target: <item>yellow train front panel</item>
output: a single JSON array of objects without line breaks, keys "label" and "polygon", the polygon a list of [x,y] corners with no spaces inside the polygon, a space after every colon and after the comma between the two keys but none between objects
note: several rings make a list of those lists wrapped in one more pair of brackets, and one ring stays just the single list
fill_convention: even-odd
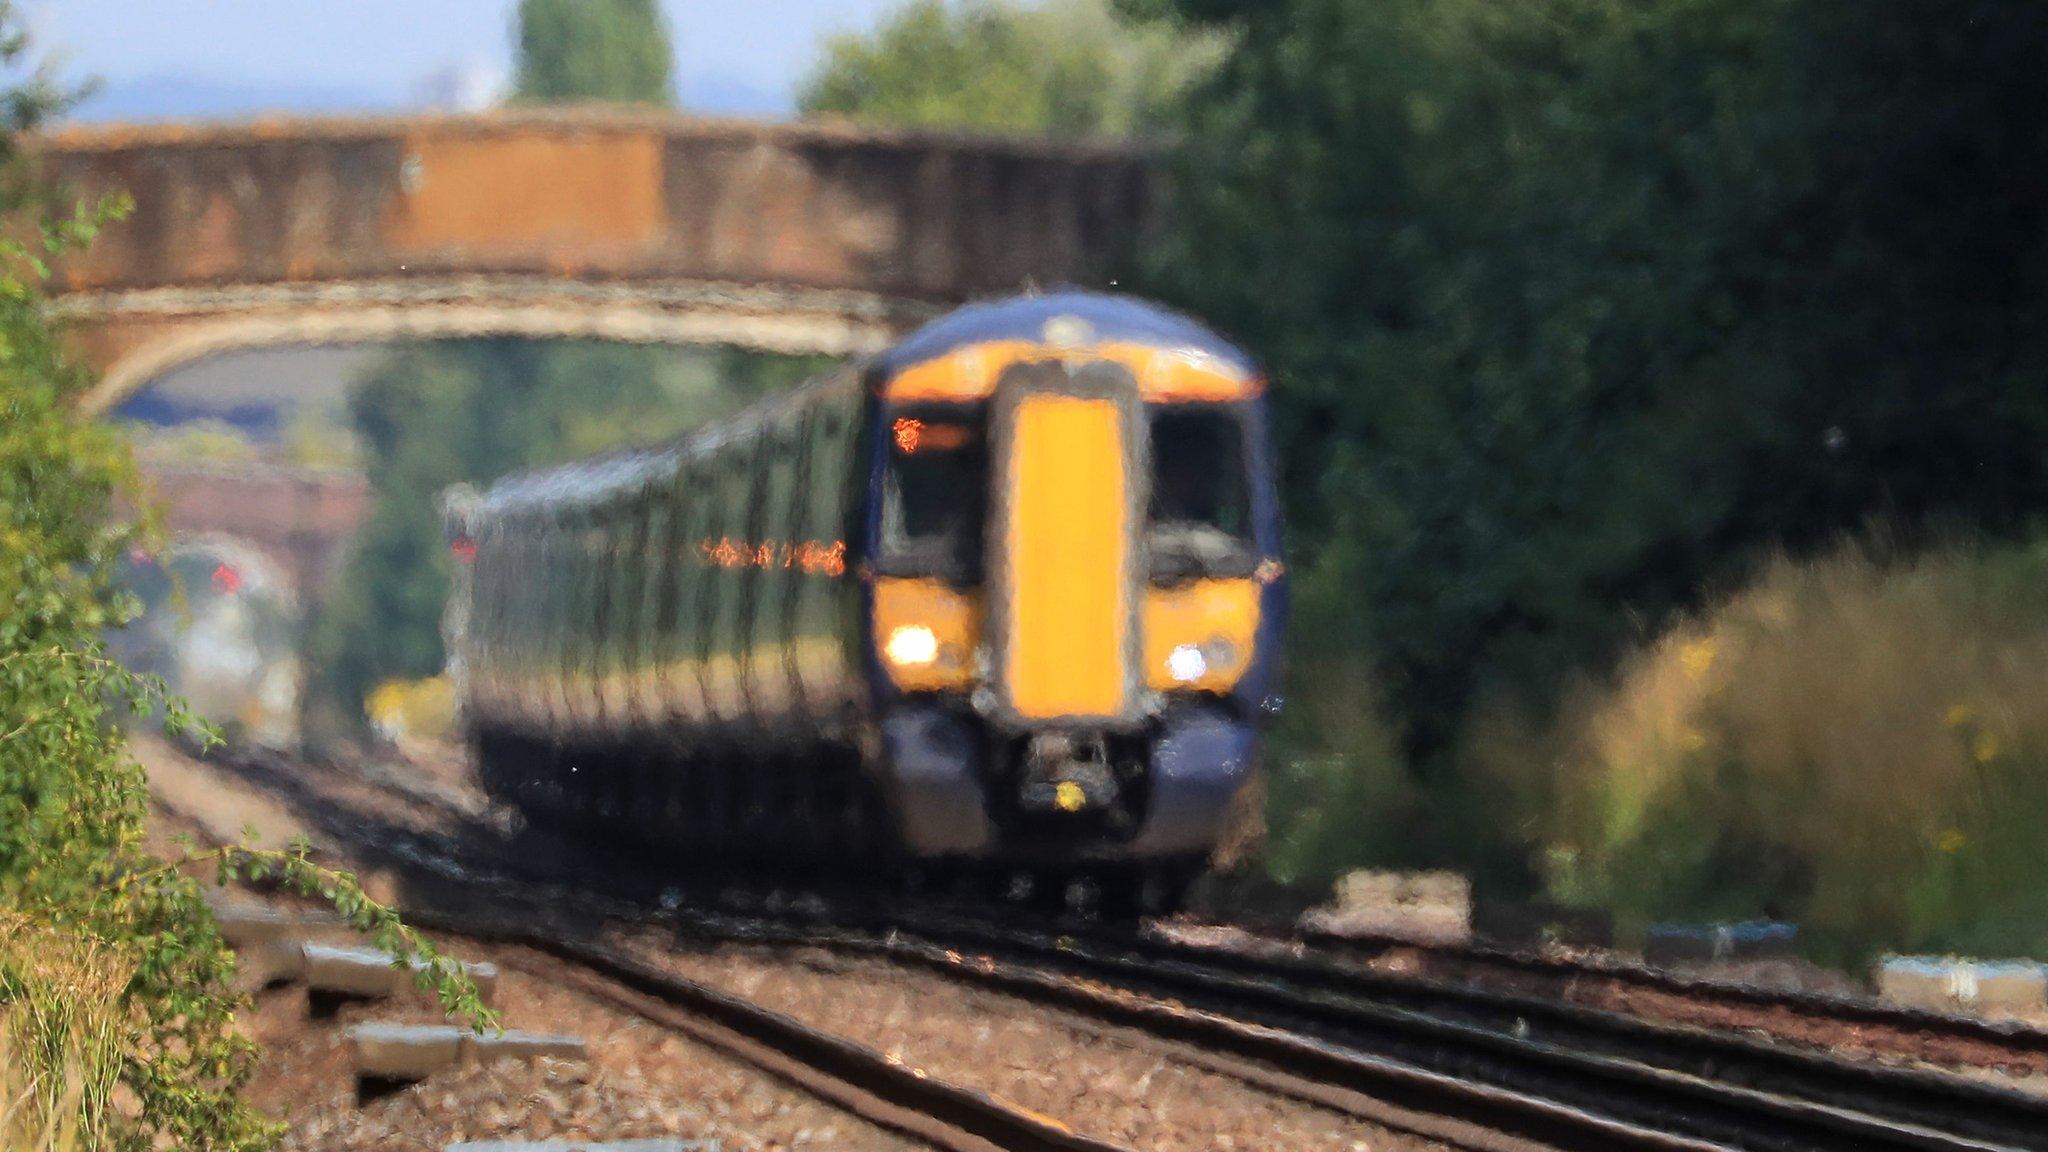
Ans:
[{"label": "yellow train front panel", "polygon": [[1132,514],[1128,491],[1126,408],[1113,399],[1042,393],[1018,399],[1011,423],[1004,497],[1009,502],[1003,550],[1010,570],[1002,673],[1012,711],[1024,720],[1115,717],[1128,711]]}]

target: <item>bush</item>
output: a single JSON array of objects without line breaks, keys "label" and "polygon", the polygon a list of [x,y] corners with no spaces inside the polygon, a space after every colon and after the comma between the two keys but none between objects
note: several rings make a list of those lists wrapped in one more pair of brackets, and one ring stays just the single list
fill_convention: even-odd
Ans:
[{"label": "bush", "polygon": [[1384,719],[1368,653],[1340,646],[1344,632],[1330,627],[1331,618],[1356,610],[1347,589],[1321,571],[1308,573],[1296,583],[1297,610],[1293,621],[1285,709],[1268,745],[1267,869],[1282,882],[1322,884],[1353,868],[1391,864],[1413,857],[1417,798],[1406,774],[1397,731]]},{"label": "bush", "polygon": [[2048,541],[1998,551],[1951,545],[1897,560],[1865,547],[1845,547],[1814,562],[1772,559],[1754,585],[1628,658],[1612,686],[1576,693],[1551,739],[1502,748],[1503,727],[1481,737],[1496,767],[1512,765],[1511,790],[1540,814],[1545,875],[1555,897],[1610,908],[1636,928],[1656,918],[1779,915],[1800,921],[1825,952],[1840,960],[1878,948],[2048,954],[2048,838],[2048,712]]}]

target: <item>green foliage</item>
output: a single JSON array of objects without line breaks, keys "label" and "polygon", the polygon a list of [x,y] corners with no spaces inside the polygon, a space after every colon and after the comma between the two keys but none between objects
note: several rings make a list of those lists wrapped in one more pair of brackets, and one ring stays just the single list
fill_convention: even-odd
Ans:
[{"label": "green foliage", "polygon": [[1389,721],[1375,690],[1372,663],[1367,652],[1346,646],[1352,633],[1342,625],[1354,608],[1342,588],[1322,573],[1312,573],[1294,587],[1297,643],[1291,651],[1286,710],[1268,742],[1265,758],[1268,767],[1266,868],[1277,878],[1289,883],[1326,884],[1354,868],[1385,866],[1412,857],[1417,795],[1407,778],[1398,730]]},{"label": "green foliage", "polygon": [[[138,1017],[124,1054],[122,1081],[136,1098],[139,1118],[120,1133],[125,1146],[146,1147],[159,1138],[193,1149],[264,1146],[270,1131],[237,1097],[252,1065],[249,1041],[232,1031],[231,963],[191,882],[176,878],[129,889],[113,882],[144,859],[140,848],[146,790],[140,769],[125,753],[114,721],[119,711],[145,713],[165,705],[159,686],[104,658],[101,629],[127,620],[135,607],[114,585],[116,562],[141,529],[113,521],[114,494],[134,491],[135,477],[116,432],[78,417],[71,406],[86,378],[61,358],[31,280],[0,275],[0,596],[0,907],[83,936],[118,944],[132,968],[125,995]],[[90,220],[79,217],[46,239],[51,252],[90,235]],[[168,706],[172,729],[191,721],[181,708]]]},{"label": "green foliage", "polygon": [[1554,735],[1536,740],[1503,725],[1483,741],[1489,771],[1540,826],[1546,881],[1561,900],[1614,908],[1627,926],[1679,916],[1730,918],[1772,914],[1796,918],[1817,946],[1840,958],[1884,948],[2048,954],[2040,878],[2048,868],[2048,728],[2038,704],[2048,693],[2048,541],[2021,547],[1936,549],[1905,560],[1848,547],[1813,562],[1774,559],[1752,586],[1630,656],[1613,682],[1575,692]]},{"label": "green foliage", "polygon": [[650,443],[701,425],[829,364],[818,358],[761,356],[728,349],[696,349],[599,343],[502,340],[440,343],[400,349],[368,374],[355,391],[351,407],[373,487],[374,509],[312,627],[307,663],[312,672],[310,729],[325,737],[358,732],[367,695],[386,680],[430,678],[443,668],[440,623],[452,571],[435,500],[444,488],[458,482],[485,482],[519,468],[551,464],[630,443]]},{"label": "green foliage", "polygon": [[[7,96],[0,204],[14,219],[43,220],[37,247],[6,240],[0,274],[0,908],[40,925],[121,945],[130,973],[124,994],[137,1015],[124,1044],[122,1080],[135,1097],[139,1116],[121,1133],[126,1146],[147,1147],[158,1139],[193,1148],[252,1148],[266,1143],[268,1127],[239,1103],[237,1091],[250,1069],[250,1044],[231,1029],[233,1001],[225,984],[231,964],[190,881],[119,889],[114,880],[140,860],[146,784],[112,723],[118,711],[146,712],[162,702],[160,688],[103,657],[100,633],[132,616],[134,605],[115,585],[117,561],[148,527],[114,520],[115,494],[136,491],[136,476],[117,432],[79,417],[72,406],[88,378],[65,359],[43,315],[39,283],[50,255],[85,242],[122,205],[111,202],[56,218],[18,157],[16,140],[58,101],[47,89],[33,88]],[[0,6],[0,54],[12,64],[26,49],[11,9]],[[173,706],[168,720],[177,729],[190,718]]]},{"label": "green foliage", "polygon": [[[118,561],[128,548],[149,538],[148,524],[121,523],[114,515],[115,496],[137,492],[137,479],[117,431],[78,415],[73,404],[88,378],[62,358],[29,281],[0,276],[0,614],[0,911],[114,956],[126,975],[121,997],[134,1016],[122,1037],[121,1082],[135,1099],[136,1116],[116,1129],[120,1147],[267,1148],[276,1133],[239,1098],[256,1058],[252,1044],[232,1026],[237,1002],[227,986],[234,966],[190,875],[149,858],[141,846],[148,788],[140,767],[125,753],[117,720],[162,709],[172,733],[194,728],[195,719],[152,678],[137,676],[105,656],[102,629],[131,619],[137,605],[115,583]],[[392,925],[389,910],[365,902],[351,878],[314,869],[299,851],[291,859],[227,849],[230,876],[248,860],[303,887],[314,885],[354,920],[385,938],[418,943]],[[475,992],[439,965],[429,975],[458,1006],[471,1007]],[[92,229],[74,220],[48,238],[51,251],[84,240]],[[0,1008],[22,999],[24,982],[0,978]],[[44,1078],[63,1076],[62,1065],[44,1069]]]},{"label": "green foliage", "polygon": [[[45,316],[41,287],[50,256],[81,246],[127,205],[118,199],[58,212],[56,195],[37,181],[19,152],[20,137],[63,100],[49,85],[35,81],[0,95],[0,214],[10,223],[0,244],[0,927],[11,947],[0,955],[0,1030],[7,1032],[7,1081],[31,1095],[0,1102],[0,1122],[25,1124],[54,1147],[257,1149],[274,1143],[275,1130],[240,1099],[256,1053],[234,1024],[233,965],[192,878],[149,857],[141,847],[148,789],[142,770],[126,753],[117,721],[161,709],[172,732],[194,728],[194,719],[154,678],[137,676],[106,656],[102,633],[133,618],[138,606],[117,584],[118,564],[130,548],[156,539],[151,522],[118,518],[117,499],[139,503],[139,479],[119,431],[80,415],[75,404],[91,380],[67,358]],[[350,879],[312,869],[300,856],[264,865],[323,881],[344,908],[360,899]],[[27,48],[13,7],[0,1],[0,64],[20,67]],[[429,973],[461,1006],[470,1004],[443,964]],[[354,918],[382,924],[388,910],[364,908]],[[109,1116],[115,1074],[127,1103]]]},{"label": "green foliage", "polygon": [[516,99],[532,102],[603,101],[667,106],[673,103],[672,50],[667,25],[653,0],[521,0],[518,12],[518,69],[515,88]]},{"label": "green foliage", "polygon": [[2048,505],[2047,330],[2040,325],[2048,241],[2048,144],[2031,109],[2048,105],[2048,27],[2027,0],[1907,1],[1875,7],[1850,0],[1670,0],[1617,6],[1601,0],[1152,0],[1127,7],[1207,24],[1235,37],[1227,60],[1189,100],[1173,164],[1171,225],[1132,280],[1237,334],[1271,365],[1297,564],[1349,590],[1355,616],[1330,624],[1373,658],[1429,800],[1419,853],[1468,861],[1513,847],[1448,767],[1475,700],[1518,702],[1541,714],[1572,669],[1601,667],[1642,625],[1667,618],[1774,543],[1803,549],[1882,513],[1906,528],[1948,518],[2002,533]]},{"label": "green foliage", "polygon": [[1161,129],[1179,95],[1216,63],[1222,52],[1222,37],[1183,34],[1162,25],[1136,27],[1119,19],[1106,0],[1056,0],[1031,6],[1011,0],[909,0],[873,35],[846,34],[828,41],[823,59],[805,83],[798,103],[804,115],[838,115],[889,126],[961,128],[1062,136],[1129,135]]},{"label": "green foliage", "polygon": [[204,417],[166,426],[133,420],[119,425],[137,453],[147,459],[231,465],[251,463],[259,458],[261,450],[251,436],[230,422],[218,418]]}]

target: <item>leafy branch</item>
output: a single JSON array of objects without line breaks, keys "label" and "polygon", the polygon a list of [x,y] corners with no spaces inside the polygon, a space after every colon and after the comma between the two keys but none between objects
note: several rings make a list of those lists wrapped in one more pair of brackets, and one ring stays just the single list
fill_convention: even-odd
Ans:
[{"label": "leafy branch", "polygon": [[445,1014],[466,1018],[479,1033],[503,1028],[496,1012],[483,1002],[480,991],[459,961],[445,955],[427,938],[405,923],[396,910],[368,895],[354,874],[322,866],[311,859],[311,845],[301,836],[283,849],[267,849],[238,844],[188,852],[184,857],[125,875],[119,882],[123,887],[145,884],[168,875],[212,864],[216,883],[223,887],[236,882],[272,886],[324,902],[342,917],[347,926],[393,957],[392,966],[412,969],[417,988],[434,994]]}]

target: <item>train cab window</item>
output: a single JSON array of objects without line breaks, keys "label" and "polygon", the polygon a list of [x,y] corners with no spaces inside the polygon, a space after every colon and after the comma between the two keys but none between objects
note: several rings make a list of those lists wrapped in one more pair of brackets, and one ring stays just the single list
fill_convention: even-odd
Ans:
[{"label": "train cab window", "polygon": [[1243,423],[1238,412],[1225,405],[1172,405],[1152,408],[1149,428],[1153,473],[1147,537],[1154,580],[1171,582],[1199,577],[1249,575],[1256,563],[1251,524],[1251,507]]},{"label": "train cab window", "polygon": [[884,484],[881,563],[893,574],[934,576],[962,583],[978,581],[988,481],[988,464],[984,409],[950,405],[942,407],[898,409],[883,425],[889,455]]}]

